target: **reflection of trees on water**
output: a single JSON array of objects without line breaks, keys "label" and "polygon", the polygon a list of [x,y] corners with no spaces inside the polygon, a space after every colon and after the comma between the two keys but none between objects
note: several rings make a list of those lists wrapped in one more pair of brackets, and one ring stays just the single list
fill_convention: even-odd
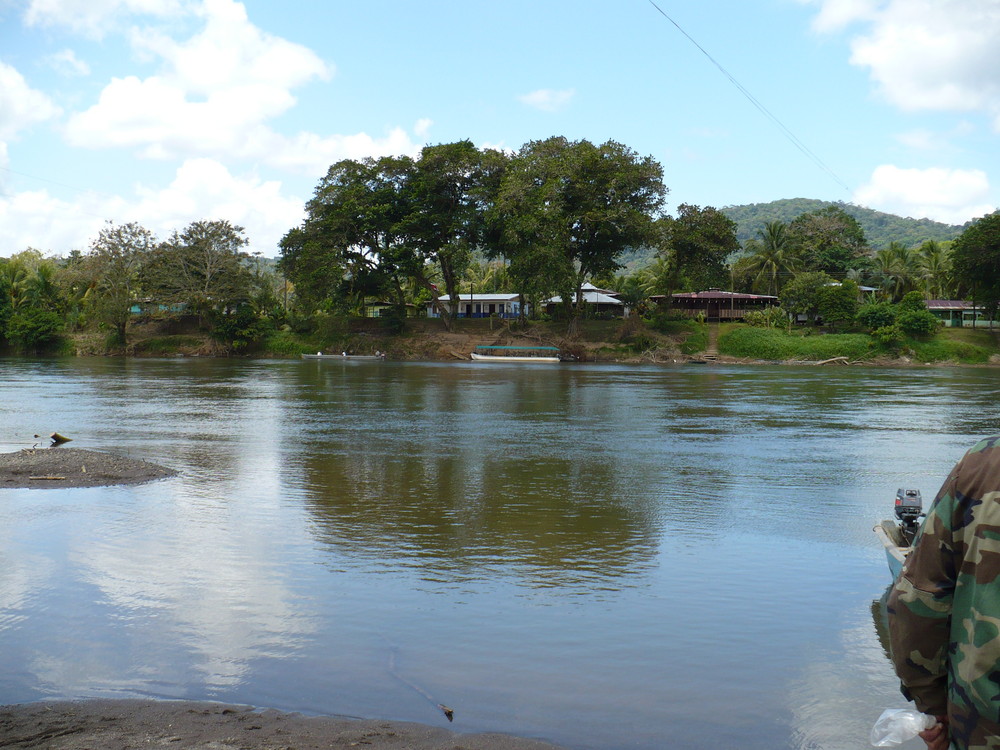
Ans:
[{"label": "reflection of trees on water", "polygon": [[391,457],[360,452],[336,456],[313,455],[306,466],[311,507],[321,539],[353,554],[394,560],[393,565],[408,560],[419,567],[473,578],[502,576],[512,568],[541,586],[633,575],[651,563],[658,538],[648,519],[631,507],[628,498],[604,495],[607,488],[616,486],[614,466],[600,460],[583,469],[566,458],[540,456],[524,460],[489,457],[481,459],[457,449],[453,455],[435,456],[417,455]]},{"label": "reflection of trees on water", "polygon": [[503,572],[502,566],[518,566],[518,575],[537,573],[540,584],[581,577],[621,577],[651,564],[660,546],[686,545],[685,537],[702,540],[717,536],[733,524],[732,501],[748,499],[738,491],[743,460],[734,446],[725,415],[733,413],[720,400],[695,414],[684,414],[686,372],[621,373],[613,369],[470,367],[463,365],[355,367],[349,363],[323,362],[324,367],[303,368],[295,395],[308,440],[295,460],[326,539],[357,554],[412,557],[428,568],[445,567],[471,576]]}]

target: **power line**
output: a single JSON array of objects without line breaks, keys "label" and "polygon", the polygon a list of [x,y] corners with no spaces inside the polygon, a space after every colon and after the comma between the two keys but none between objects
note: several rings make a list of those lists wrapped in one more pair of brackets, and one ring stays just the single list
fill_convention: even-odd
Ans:
[{"label": "power line", "polygon": [[754,107],[779,128],[789,141],[847,191],[851,191],[848,185],[771,112],[731,74],[717,61],[669,15],[653,0],[648,0],[651,5],[665,18],[673,25],[710,61],[717,67]]}]

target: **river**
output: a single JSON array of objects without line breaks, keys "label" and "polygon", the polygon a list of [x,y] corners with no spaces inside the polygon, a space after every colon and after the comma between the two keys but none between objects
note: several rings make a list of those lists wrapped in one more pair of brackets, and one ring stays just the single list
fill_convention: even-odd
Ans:
[{"label": "river", "polygon": [[[915,368],[580,365],[327,361],[0,359],[0,451],[32,447],[34,434],[68,434],[76,447],[122,453],[177,469],[178,477],[131,487],[0,491],[0,703],[95,696],[206,699],[305,712],[418,721],[466,732],[497,731],[549,740],[579,750],[864,748],[871,725],[884,708],[904,705],[878,635],[873,607],[890,581],[884,557],[871,528],[889,514],[896,487],[919,487],[928,502],[953,464],[977,438],[1000,431],[1000,371],[982,368]],[[452,725],[433,704],[454,708]]]}]

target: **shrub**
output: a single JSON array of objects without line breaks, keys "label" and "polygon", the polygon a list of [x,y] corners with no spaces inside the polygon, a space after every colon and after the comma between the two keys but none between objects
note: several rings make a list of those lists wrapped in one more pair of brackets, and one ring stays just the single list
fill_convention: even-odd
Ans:
[{"label": "shrub", "polygon": [[61,317],[55,312],[38,308],[30,307],[24,310],[18,310],[12,314],[7,322],[6,337],[13,347],[20,352],[37,352],[47,348],[56,343],[63,325]]},{"label": "shrub", "polygon": [[241,352],[251,348],[262,340],[269,332],[273,331],[273,325],[270,320],[260,319],[249,305],[244,305],[234,312],[217,316],[211,333],[212,337],[229,345],[234,351]]},{"label": "shrub", "polygon": [[893,325],[896,321],[897,313],[895,307],[886,303],[876,303],[863,306],[856,315],[856,319],[859,324],[872,331],[881,328]]},{"label": "shrub", "polygon": [[897,324],[902,330],[906,334],[910,336],[926,336],[936,331],[940,325],[938,318],[925,309],[919,310],[903,309],[897,317]]},{"label": "shrub", "polygon": [[781,328],[786,326],[788,322],[788,315],[784,310],[779,307],[770,307],[762,310],[752,310],[747,313],[744,318],[744,322],[749,326],[763,328]]},{"label": "shrub", "polygon": [[926,311],[926,304],[922,293],[918,291],[911,291],[904,295],[898,305],[899,311]]},{"label": "shrub", "polygon": [[880,327],[872,331],[871,336],[877,343],[887,348],[896,349],[902,344],[904,337],[903,331],[899,325],[893,324]]},{"label": "shrub", "polygon": [[279,331],[268,336],[263,343],[263,349],[270,355],[281,357],[298,357],[301,353],[315,351],[316,347],[310,345],[306,342],[300,341],[291,331]]}]

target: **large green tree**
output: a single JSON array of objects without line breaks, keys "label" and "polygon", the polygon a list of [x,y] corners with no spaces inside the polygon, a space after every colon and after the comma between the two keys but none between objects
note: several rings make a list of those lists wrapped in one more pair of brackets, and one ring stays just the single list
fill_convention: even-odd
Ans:
[{"label": "large green tree", "polygon": [[156,244],[154,234],[135,222],[115,226],[109,222],[91,244],[89,253],[84,260],[92,289],[90,304],[96,320],[113,328],[117,342],[123,346],[126,342],[127,326],[131,319],[131,308],[138,298],[141,281],[141,272],[148,261]]},{"label": "large green tree", "polygon": [[408,212],[402,224],[407,244],[417,252],[423,264],[411,266],[411,270],[426,288],[435,290],[428,273],[422,272],[426,262],[435,264],[441,275],[451,304],[441,308],[441,315],[447,327],[451,327],[453,317],[458,313],[460,282],[472,259],[473,250],[482,247],[487,240],[486,212],[494,203],[498,174],[502,172],[504,159],[495,152],[481,152],[469,140],[424,147],[416,162],[414,171],[406,187]]},{"label": "large green tree", "polygon": [[839,206],[828,207],[800,215],[788,225],[787,239],[798,255],[803,269],[809,271],[820,271],[841,278],[853,267],[862,262],[868,249],[864,231],[856,219],[849,215]]},{"label": "large green tree", "polygon": [[993,213],[979,219],[965,229],[953,244],[951,255],[954,275],[959,283],[960,290],[971,297],[973,301],[985,308],[991,320],[995,319],[1000,301],[1000,213]]},{"label": "large green tree", "polygon": [[696,291],[723,287],[729,279],[726,261],[729,255],[739,250],[735,223],[714,207],[680,204],[676,218],[664,217],[657,222],[660,234],[658,255],[668,261],[670,270],[666,286],[668,295],[680,288]]},{"label": "large green tree", "polygon": [[184,303],[201,315],[214,310],[223,311],[233,309],[250,299],[252,275],[248,266],[249,255],[244,249],[248,242],[244,229],[225,220],[200,220],[191,223],[180,232],[175,231],[168,240],[160,244],[146,266],[144,275],[147,291],[159,302]]},{"label": "large green tree", "polygon": [[400,304],[405,302],[403,287],[407,278],[422,270],[412,248],[405,241],[403,224],[410,210],[407,188],[415,169],[414,160],[404,156],[341,161],[331,166],[306,206],[306,219],[302,226],[289,231],[280,243],[282,272],[295,284],[297,298],[311,310],[326,306],[336,306],[341,299],[355,304],[367,294],[390,297]]},{"label": "large green tree", "polygon": [[649,244],[655,237],[654,219],[660,210],[667,191],[662,181],[662,167],[651,157],[643,157],[613,140],[597,146],[586,140],[571,141],[561,136],[525,144],[507,166],[490,219],[491,252],[510,258],[509,272],[520,288],[557,293],[579,313],[582,283],[587,279],[611,274],[623,266],[619,260],[629,249]]},{"label": "large green tree", "polygon": [[829,287],[833,280],[828,274],[821,272],[804,272],[799,274],[783,287],[781,294],[781,307],[794,315],[802,315],[810,322],[814,322],[820,313],[820,308]]}]

